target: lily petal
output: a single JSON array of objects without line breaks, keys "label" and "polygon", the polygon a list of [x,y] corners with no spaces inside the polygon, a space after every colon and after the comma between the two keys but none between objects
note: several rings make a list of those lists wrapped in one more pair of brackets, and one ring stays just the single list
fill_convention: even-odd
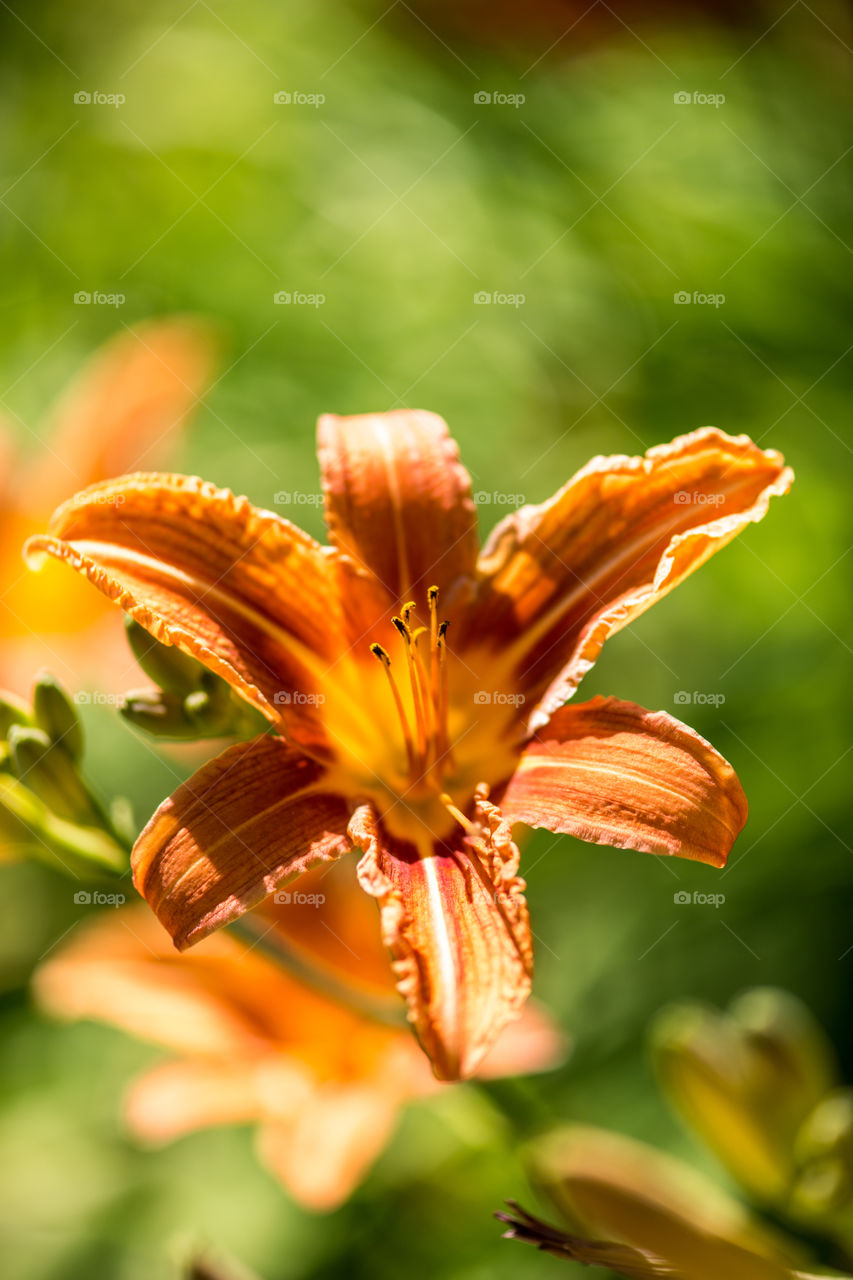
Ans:
[{"label": "lily petal", "polygon": [[247,911],[287,879],[317,863],[336,858],[350,847],[345,835],[349,812],[345,800],[332,793],[324,766],[297,753],[279,737],[267,735],[231,747],[203,767],[159,807],[135,843],[132,859],[134,883],[181,950]]},{"label": "lily petal", "polygon": [[166,1062],[154,1067],[133,1082],[126,1096],[124,1107],[125,1119],[131,1131],[140,1141],[153,1145],[165,1144],[198,1129],[264,1120],[266,1112],[265,1096],[274,1090],[280,1106],[288,1105],[296,1114],[310,1090],[310,1076],[306,1069],[283,1055],[254,1063],[237,1057],[224,1061],[189,1058]]},{"label": "lily petal", "polygon": [[762,519],[772,496],[786,493],[794,477],[777,452],[760,450],[747,436],[731,437],[713,428],[704,428],[651,450],[643,457],[596,458],[543,505],[524,507],[496,526],[478,562],[483,579],[470,621],[467,642],[510,651],[517,682],[533,709],[528,728],[540,728],[555,709],[567,700],[597,657],[606,639],[651,606],[752,522]]},{"label": "lily petal", "polygon": [[551,1071],[563,1065],[571,1053],[572,1044],[570,1039],[544,1008],[531,999],[526,1004],[519,1019],[507,1026],[481,1062],[476,1074],[479,1079],[493,1079]]},{"label": "lily petal", "polygon": [[[87,920],[64,945],[39,966],[32,983],[39,1005],[56,1017],[69,1020],[94,1019],[119,1027],[129,1034],[187,1056],[223,1063],[245,1062],[266,1055],[270,1056],[296,1037],[306,1038],[318,1021],[315,995],[262,953],[260,947],[250,947],[223,930],[202,942],[188,956],[178,955],[166,931],[143,901],[121,909],[106,911]],[[364,897],[354,885],[353,896]]]},{"label": "lily petal", "polygon": [[[342,1204],[363,1179],[367,1171],[389,1141],[403,1101],[402,1091],[394,1088],[393,1078],[367,1083],[330,1083],[313,1088],[291,1119],[265,1123],[259,1131],[257,1139],[258,1156],[298,1202],[317,1212],[328,1212]],[[411,1069],[411,1062],[401,1063],[397,1066]]]},{"label": "lily petal", "polygon": [[163,643],[174,643],[221,676],[307,750],[323,751],[323,735],[311,693],[320,688],[324,673],[341,652],[346,628],[338,622],[333,561],[314,540],[290,523],[198,478],[173,475],[139,474],[91,487],[55,511],[47,536],[30,538],[25,551],[36,568],[40,552],[67,561]]},{"label": "lily petal", "polygon": [[519,1016],[531,987],[532,951],[523,881],[517,877],[518,857],[507,822],[496,820],[489,854],[470,848],[461,830],[458,839],[436,841],[422,852],[414,843],[394,839],[380,827],[369,805],[358,808],[349,827],[350,838],[365,851],[357,871],[364,890],[379,900],[384,941],[392,954],[399,990],[407,1001],[409,1017],[439,1079],[466,1078],[473,1074],[503,1028]]},{"label": "lily petal", "polygon": [[562,707],[528,745],[500,803],[507,818],[593,842],[658,854],[676,855],[722,867],[747,817],[747,801],[733,768],[697,733],[664,712],[652,712],[614,698],[598,697],[584,704]]},{"label": "lily petal", "polygon": [[458,460],[458,450],[442,418],[426,411],[407,410],[345,417],[324,414],[318,422],[318,451],[322,474],[330,541],[355,564],[382,583],[393,603],[424,596],[428,587],[436,584],[447,599],[456,580],[474,576],[478,549],[477,525],[469,475]]}]

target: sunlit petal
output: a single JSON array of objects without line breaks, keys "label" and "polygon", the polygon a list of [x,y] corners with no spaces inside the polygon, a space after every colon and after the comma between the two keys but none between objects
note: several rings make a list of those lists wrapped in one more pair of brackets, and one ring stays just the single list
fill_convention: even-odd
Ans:
[{"label": "sunlit petal", "polygon": [[532,729],[540,726],[570,695],[598,655],[606,638],[638,616],[735,537],[748,523],[762,519],[772,496],[786,493],[794,477],[777,452],[760,450],[747,436],[730,437],[713,428],[705,428],[650,450],[645,457],[595,458],[546,503],[521,509],[496,526],[479,560],[483,580],[467,632],[467,643],[497,649],[511,658],[519,688],[526,693]]},{"label": "sunlit petal", "polygon": [[573,835],[588,841],[659,854],[675,855],[722,866],[747,816],[747,801],[733,768],[697,733],[664,712],[650,712],[631,703],[600,697],[583,704],[563,706],[527,746],[501,802],[505,815],[513,821]]},{"label": "sunlit petal", "polygon": [[399,991],[407,998],[409,1016],[439,1078],[452,1079],[470,1076],[506,1024],[518,1016],[531,988],[532,952],[523,882],[517,877],[518,851],[511,843],[506,822],[496,832],[490,853],[469,848],[463,833],[420,850],[414,844],[391,838],[366,805],[357,812],[350,826],[350,838],[365,851],[358,872],[364,889],[380,901],[384,939],[393,956]]},{"label": "sunlit petal", "polygon": [[442,418],[426,411],[402,410],[393,412],[342,417],[325,414],[318,423],[318,448],[326,500],[326,513],[331,543],[380,580],[393,603],[423,597],[428,587],[437,584],[446,600],[452,596],[452,586],[474,575],[478,550],[477,525],[469,475],[458,460],[458,451]]},{"label": "sunlit petal", "polygon": [[134,882],[180,949],[186,947],[249,909],[284,881],[316,863],[337,857],[350,847],[345,835],[349,811],[344,801],[332,792],[323,766],[300,755],[277,737],[267,735],[233,746],[202,768],[156,811],[133,847]]},{"label": "sunlit petal", "polygon": [[227,679],[239,692],[308,749],[322,750],[323,736],[316,712],[323,676],[341,652],[346,631],[338,616],[333,561],[312,538],[276,515],[256,509],[246,500],[193,477],[138,474],[91,488],[56,510],[47,536],[30,539],[27,549],[31,557],[45,552],[68,562],[162,642],[175,644]]}]

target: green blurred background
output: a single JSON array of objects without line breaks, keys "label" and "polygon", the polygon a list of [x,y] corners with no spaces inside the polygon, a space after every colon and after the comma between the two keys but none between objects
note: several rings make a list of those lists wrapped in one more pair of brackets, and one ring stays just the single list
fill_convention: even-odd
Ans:
[{"label": "green blurred background", "polygon": [[[542,500],[595,453],[633,453],[709,422],[784,451],[798,474],[792,494],[671,597],[610,643],[582,693],[607,692],[675,713],[706,735],[737,766],[752,816],[725,873],[539,835],[523,851],[539,959],[536,989],[576,1040],[571,1064],[528,1085],[512,1103],[522,1130],[573,1117],[621,1129],[702,1161],[660,1103],[645,1057],[644,1030],[654,1010],[682,994],[724,1002],[746,985],[777,983],[803,996],[832,1033],[852,1080],[853,862],[849,818],[849,394],[851,378],[849,129],[852,37],[848,11],[834,4],[756,7],[727,24],[712,8],[541,4],[493,9],[405,3],[288,5],[256,0],[134,5],[125,0],[3,4],[0,396],[27,452],[36,452],[45,406],[103,338],[150,315],[190,311],[214,320],[223,338],[222,376],[194,420],[174,463],[272,506],[277,493],[318,488],[312,438],[317,414],[417,406],[441,412],[459,440],[476,490]],[[29,971],[80,917],[66,882],[33,865],[1,869],[0,922],[3,994],[0,1082],[0,1215],[9,1280],[167,1280],[192,1242],[208,1243],[272,1280],[334,1277],[568,1277],[574,1268],[503,1241],[490,1213],[510,1194],[530,1202],[511,1129],[492,1099],[465,1085],[413,1109],[355,1199],[326,1221],[297,1209],[253,1160],[248,1132],[233,1129],[191,1137],[154,1155],[135,1150],[115,1119],[124,1083],[154,1052],[102,1027],[56,1028],[29,1006]],[[142,821],[190,764],[174,752],[159,761],[106,708],[86,707],[89,773],[102,795],[128,794]],[[675,892],[725,893],[723,906],[676,905]],[[125,294],[123,306],[75,305],[77,291]],[[75,103],[75,92],[124,94],[121,106]],[[273,302],[279,291],[324,297],[321,305]],[[305,505],[294,516],[320,535],[320,509]],[[484,533],[506,511],[482,502]],[[96,659],[77,684],[97,687]]]}]

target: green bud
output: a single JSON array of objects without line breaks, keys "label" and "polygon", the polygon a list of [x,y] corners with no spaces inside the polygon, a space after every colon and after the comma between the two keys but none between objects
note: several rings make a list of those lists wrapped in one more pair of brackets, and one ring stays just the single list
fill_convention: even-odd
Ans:
[{"label": "green bud", "polygon": [[83,750],[83,734],[76,709],[55,678],[48,672],[43,672],[37,677],[33,694],[33,715],[36,726],[47,734],[54,744],[60,745],[74,761],[79,761]]},{"label": "green bud", "polygon": [[700,1136],[742,1184],[763,1201],[782,1195],[787,1185],[784,1154],[769,1134],[758,1110],[759,1090],[754,1059],[729,1019],[714,1009],[686,1002],[665,1010],[653,1023],[651,1044],[652,1056],[661,1087],[683,1120]]},{"label": "green bud", "polygon": [[13,725],[9,732],[10,763],[17,778],[44,803],[57,817],[68,821],[99,825],[99,816],[90,794],[82,781],[70,756],[39,729]]},{"label": "green bud", "polygon": [[12,725],[32,725],[32,715],[29,707],[23,699],[8,691],[1,691],[0,696],[0,737],[5,738]]},{"label": "green bud", "polygon": [[126,852],[108,832],[94,827],[77,825],[59,817],[31,790],[16,778],[0,774],[0,833],[14,844],[22,855],[31,856],[77,878],[98,878],[106,872],[121,874],[127,870],[128,857]]},{"label": "green bud", "polygon": [[205,669],[197,660],[185,654],[177,646],[163,644],[157,641],[139,624],[127,616],[125,622],[128,641],[139,666],[161,689],[183,697],[200,686]]},{"label": "green bud", "polygon": [[804,1122],[797,1136],[795,1150],[798,1171],[791,1197],[791,1207],[795,1212],[808,1217],[844,1214],[849,1219],[853,1218],[853,1089],[836,1089],[820,1101]]},{"label": "green bud", "polygon": [[138,828],[135,824],[133,810],[130,800],[124,796],[117,796],[110,802],[109,811],[110,825],[118,837],[125,842],[128,846],[132,846],[138,833]]},{"label": "green bud", "polygon": [[[577,1125],[551,1131],[528,1145],[525,1156],[532,1183],[557,1209],[580,1240],[581,1250],[562,1255],[597,1265],[612,1266],[618,1274],[645,1280],[664,1275],[689,1280],[793,1280],[794,1272],[779,1259],[787,1254],[786,1242],[753,1220],[743,1207],[684,1162],[615,1132]],[[603,1254],[599,1259],[584,1254],[595,1242],[619,1242],[643,1253],[640,1259]]]},{"label": "green bud", "polygon": [[236,707],[229,687],[223,680],[213,677],[205,681],[205,687],[188,695],[184,703],[187,714],[197,726],[200,737],[226,736],[235,732],[236,722]]},{"label": "green bud", "polygon": [[679,1113],[754,1198],[764,1203],[780,1206],[786,1203],[794,1168],[793,1143],[803,1120],[835,1080],[832,1051],[824,1034],[803,1004],[787,993],[767,988],[748,992],[733,1003],[726,1013],[688,1001],[664,1011],[653,1024],[651,1049],[660,1084]]},{"label": "green bud", "polygon": [[127,693],[119,707],[120,714],[130,724],[158,738],[177,740],[195,740],[201,736],[195,721],[186,713],[183,696],[159,690],[140,690]]},{"label": "green bud", "polygon": [[729,1005],[729,1015],[744,1034],[750,1046],[764,1063],[768,1087],[773,1090],[777,1106],[789,1114],[792,1131],[798,1127],[804,1115],[836,1084],[838,1073],[834,1050],[828,1037],[805,1004],[792,994],[775,988],[761,987],[746,991]]}]

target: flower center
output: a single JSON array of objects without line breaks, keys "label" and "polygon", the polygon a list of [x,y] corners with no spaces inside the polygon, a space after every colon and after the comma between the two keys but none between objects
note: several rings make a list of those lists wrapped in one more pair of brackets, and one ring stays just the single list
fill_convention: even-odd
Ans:
[{"label": "flower center", "polygon": [[489,689],[494,679],[485,661],[474,669],[466,656],[448,647],[448,622],[440,617],[438,587],[429,587],[425,603],[408,602],[391,618],[382,634],[383,643],[370,644],[370,653],[353,657],[325,680],[327,696],[322,716],[335,750],[330,781],[350,796],[371,799],[387,830],[397,837],[423,844],[447,837],[458,825],[458,813],[469,814],[479,783],[498,784],[511,775],[518,754],[520,735],[517,698],[500,688]]},{"label": "flower center", "polygon": [[[393,700],[406,753],[410,787],[439,792],[442,778],[454,765],[448,729],[448,689],[446,637],[449,621],[438,621],[438,588],[433,586],[428,589],[428,625],[415,625],[416,602],[409,602],[391,619],[402,643],[402,662],[397,664],[381,644],[370,645],[371,652],[383,668]],[[408,687],[408,697],[405,701],[397,675],[399,667],[403,672],[402,678]]]}]

